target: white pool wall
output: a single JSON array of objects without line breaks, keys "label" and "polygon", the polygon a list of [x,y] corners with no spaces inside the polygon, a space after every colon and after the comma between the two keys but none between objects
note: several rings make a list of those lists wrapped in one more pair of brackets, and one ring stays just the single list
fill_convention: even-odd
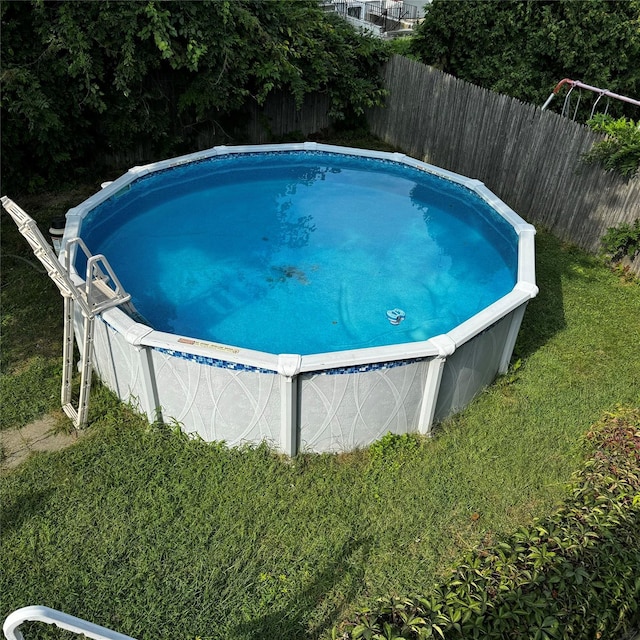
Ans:
[{"label": "white pool wall", "polygon": [[[399,153],[380,152],[306,142],[297,144],[221,147],[134,168],[67,213],[62,259],[69,240],[81,235],[82,221],[93,208],[146,174],[219,155],[287,151],[318,151],[397,161],[463,185],[481,197],[512,225],[518,237],[518,281],[511,292],[451,331],[421,342],[310,355],[271,354],[153,330],[116,308],[105,311],[96,325],[94,359],[97,376],[120,397],[147,415],[148,419],[179,422],[184,431],[210,441],[224,440],[231,446],[265,441],[290,456],[302,451],[341,452],[367,446],[387,433],[430,432],[433,424],[464,408],[498,374],[506,372],[527,303],[538,291],[535,282],[534,227],[523,220],[480,182],[432,166]],[[79,274],[73,274],[77,283],[83,282]]]}]

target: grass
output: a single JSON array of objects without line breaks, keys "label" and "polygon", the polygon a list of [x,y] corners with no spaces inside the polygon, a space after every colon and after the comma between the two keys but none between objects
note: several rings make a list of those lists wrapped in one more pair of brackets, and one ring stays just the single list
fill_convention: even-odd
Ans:
[{"label": "grass", "polygon": [[[1,617],[18,607],[37,603],[57,608],[139,638],[286,638],[321,637],[345,612],[382,594],[423,592],[454,563],[462,551],[487,538],[499,537],[549,511],[564,494],[567,481],[581,462],[583,433],[605,412],[620,404],[639,405],[640,286],[622,281],[595,259],[540,232],[537,244],[539,296],[529,304],[514,358],[519,364],[482,394],[464,412],[440,426],[433,439],[387,437],[369,450],[345,455],[306,455],[289,461],[263,447],[234,450],[185,439],[175,428],[151,426],[97,384],[93,391],[89,434],[70,449],[53,454],[39,454],[1,479],[2,531],[0,558]],[[19,259],[3,259],[2,423],[12,428],[58,406],[61,302],[55,288],[30,265]],[[3,252],[29,259],[29,253],[3,216]],[[77,191],[43,207],[36,198],[25,207],[43,223],[55,208],[64,210]],[[39,631],[39,637],[65,637],[59,631]]]}]

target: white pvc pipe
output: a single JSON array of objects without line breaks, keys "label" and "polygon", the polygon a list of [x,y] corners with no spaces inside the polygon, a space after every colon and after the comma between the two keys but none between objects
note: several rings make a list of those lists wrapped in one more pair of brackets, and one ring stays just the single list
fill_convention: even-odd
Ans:
[{"label": "white pvc pipe", "polygon": [[18,627],[26,621],[35,621],[56,626],[74,633],[83,635],[94,640],[136,640],[131,637],[48,607],[37,605],[33,605],[16,610],[7,617],[3,625],[3,630],[6,640],[25,640]]}]

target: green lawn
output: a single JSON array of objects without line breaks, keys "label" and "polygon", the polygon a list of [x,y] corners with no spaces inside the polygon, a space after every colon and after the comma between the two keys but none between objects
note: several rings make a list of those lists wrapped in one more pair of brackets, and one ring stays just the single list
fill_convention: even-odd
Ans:
[{"label": "green lawn", "polygon": [[[175,638],[291,639],[323,635],[347,611],[384,593],[407,594],[424,591],[453,565],[460,552],[483,539],[499,536],[550,510],[564,494],[567,481],[581,462],[581,437],[602,414],[618,405],[640,404],[640,285],[621,281],[595,259],[540,232],[537,239],[539,296],[529,304],[514,358],[519,364],[479,396],[465,412],[436,428],[434,438],[386,438],[369,450],[346,455],[306,455],[289,461],[262,447],[238,450],[187,440],[169,427],[150,427],[97,384],[93,392],[89,434],[69,449],[55,454],[40,454],[1,479],[2,530],[0,566],[0,616],[27,604],[44,604],[144,639]],[[58,406],[62,301],[46,277],[21,259],[30,255],[3,213],[2,348],[1,406],[3,426],[12,428]],[[79,191],[43,207],[36,198],[26,208],[44,222],[52,210],[79,202]]]}]

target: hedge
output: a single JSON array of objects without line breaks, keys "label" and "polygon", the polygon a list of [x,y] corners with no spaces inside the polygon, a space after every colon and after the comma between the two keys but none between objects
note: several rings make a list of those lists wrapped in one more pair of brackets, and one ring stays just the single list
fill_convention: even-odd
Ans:
[{"label": "hedge", "polygon": [[575,475],[570,495],[552,516],[535,521],[504,540],[477,547],[467,555],[446,580],[427,595],[406,598],[388,597],[378,600],[374,607],[362,611],[333,629],[333,638],[376,640],[438,638],[470,638],[593,639],[624,638],[640,627],[640,408],[619,410],[606,416],[590,430],[586,437],[587,459],[582,469]]}]

